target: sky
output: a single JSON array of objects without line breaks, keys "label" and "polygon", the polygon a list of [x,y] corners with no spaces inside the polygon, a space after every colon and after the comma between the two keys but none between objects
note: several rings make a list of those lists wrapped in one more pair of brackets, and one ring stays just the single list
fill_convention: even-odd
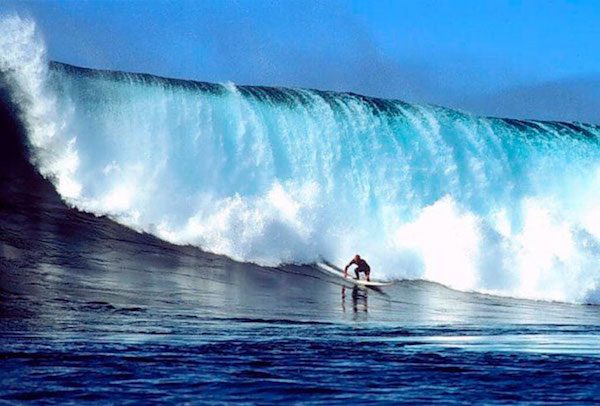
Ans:
[{"label": "sky", "polygon": [[142,72],[170,77],[215,82],[313,88],[361,93],[366,95],[447,106],[485,115],[600,123],[600,1],[506,0],[387,0],[311,1],[285,0],[121,1],[111,0],[43,1],[5,0],[0,3],[0,11],[34,17],[46,42],[50,59],[87,67]]}]

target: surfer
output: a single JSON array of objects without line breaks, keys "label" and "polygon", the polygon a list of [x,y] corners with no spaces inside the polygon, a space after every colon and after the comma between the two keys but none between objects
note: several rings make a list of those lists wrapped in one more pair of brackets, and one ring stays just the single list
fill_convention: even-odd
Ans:
[{"label": "surfer", "polygon": [[356,277],[355,279],[360,279],[360,272],[364,272],[366,276],[366,280],[370,282],[370,267],[366,261],[360,257],[357,253],[352,260],[348,263],[344,269],[344,277],[347,277],[348,269],[351,265],[358,265],[355,269],[355,273]]}]

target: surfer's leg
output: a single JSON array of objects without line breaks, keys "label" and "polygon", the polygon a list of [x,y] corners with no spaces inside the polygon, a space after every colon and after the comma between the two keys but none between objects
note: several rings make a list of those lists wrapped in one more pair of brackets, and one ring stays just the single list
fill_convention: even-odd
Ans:
[{"label": "surfer's leg", "polygon": [[366,276],[366,280],[369,281],[370,281],[370,270],[366,271],[365,272]]},{"label": "surfer's leg", "polygon": [[360,276],[358,268],[356,268],[355,271],[356,278],[354,279],[358,279],[356,280],[360,279]]}]

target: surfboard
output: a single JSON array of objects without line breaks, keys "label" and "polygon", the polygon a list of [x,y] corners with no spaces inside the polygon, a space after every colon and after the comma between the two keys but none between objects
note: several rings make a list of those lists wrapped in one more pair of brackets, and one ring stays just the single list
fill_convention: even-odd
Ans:
[{"label": "surfboard", "polygon": [[355,285],[369,287],[382,287],[389,286],[393,285],[393,282],[381,281],[374,280],[368,281],[364,279],[355,279],[350,275],[352,271],[349,271],[347,277],[344,277],[344,271],[335,265],[325,261],[321,262],[317,262],[316,265],[318,269],[324,272],[338,277],[342,279],[347,282],[351,283]]}]

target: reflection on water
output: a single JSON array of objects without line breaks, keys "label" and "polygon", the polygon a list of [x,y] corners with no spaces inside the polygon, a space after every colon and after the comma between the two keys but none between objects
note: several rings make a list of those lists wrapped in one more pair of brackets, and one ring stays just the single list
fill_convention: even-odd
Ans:
[{"label": "reflection on water", "polygon": [[[357,313],[361,312],[364,313],[368,313],[368,290],[360,288],[357,286],[353,286],[351,293],[352,305],[353,313]],[[345,314],[346,311],[346,287],[342,285],[342,309]]]}]

